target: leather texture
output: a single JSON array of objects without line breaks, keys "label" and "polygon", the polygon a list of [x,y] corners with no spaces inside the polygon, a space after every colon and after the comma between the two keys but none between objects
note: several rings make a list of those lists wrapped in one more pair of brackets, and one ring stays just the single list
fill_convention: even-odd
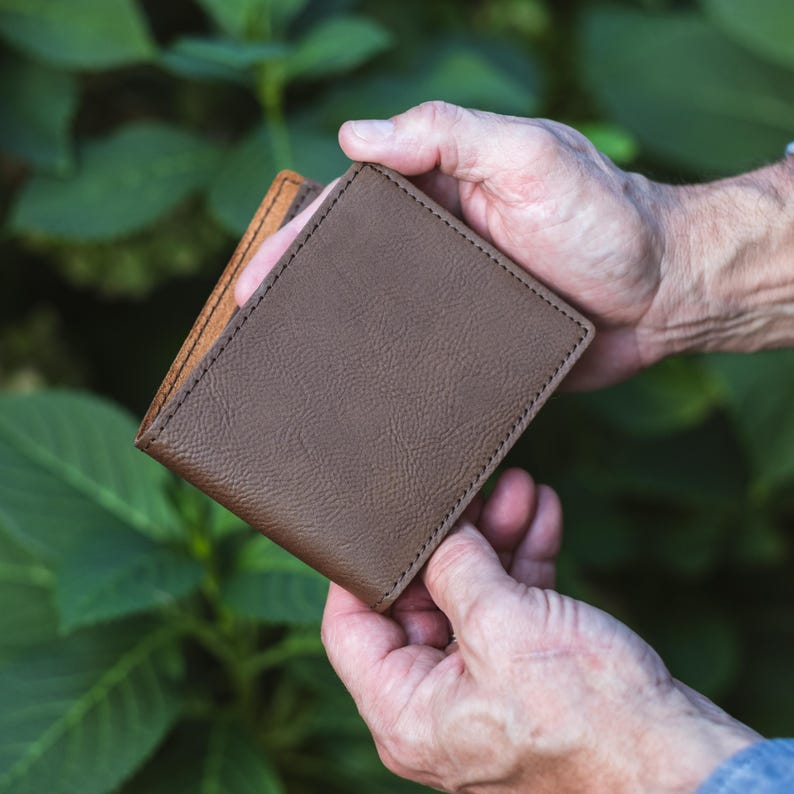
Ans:
[{"label": "leather texture", "polygon": [[[191,344],[202,353],[183,355],[177,378],[170,373],[136,437],[136,445],[226,506],[258,530],[378,610],[386,610],[409,583],[590,342],[594,332],[590,322],[399,175],[379,165],[357,163],[351,167],[242,309],[200,329]],[[292,214],[320,189],[290,173],[280,174],[250,228],[277,228],[291,211],[276,212],[274,196],[290,182]],[[262,236],[249,231],[220,282],[223,294]]]}]

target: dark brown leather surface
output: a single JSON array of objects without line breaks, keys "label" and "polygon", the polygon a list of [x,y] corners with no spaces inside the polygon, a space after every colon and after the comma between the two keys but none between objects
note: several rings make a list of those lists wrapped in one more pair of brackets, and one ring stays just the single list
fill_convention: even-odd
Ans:
[{"label": "dark brown leather surface", "polygon": [[281,545],[376,608],[385,610],[412,579],[593,337],[592,324],[399,176],[379,166],[355,163],[335,187],[284,256],[187,377],[141,430],[136,444]]}]

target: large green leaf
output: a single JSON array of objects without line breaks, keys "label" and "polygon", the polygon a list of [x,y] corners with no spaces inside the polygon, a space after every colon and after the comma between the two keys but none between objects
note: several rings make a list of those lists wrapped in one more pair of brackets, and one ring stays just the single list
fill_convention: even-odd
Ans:
[{"label": "large green leaf", "polygon": [[290,137],[293,153],[293,168],[306,177],[322,183],[327,183],[344,173],[351,164],[339,146],[336,132],[329,133],[315,128],[299,119],[289,122]]},{"label": "large green leaf", "polygon": [[585,16],[583,78],[607,113],[634,132],[646,148],[662,157],[700,171],[731,172],[755,166],[759,161],[779,158],[794,126],[794,83],[790,72],[760,61],[728,40],[695,14],[652,15],[626,9],[593,9]]},{"label": "large green leaf", "polygon": [[17,57],[7,52],[0,63],[0,148],[29,161],[40,168],[61,172],[67,171],[72,163],[72,156],[69,133],[72,120],[77,108],[77,86],[74,77],[63,71],[50,68],[31,60]]},{"label": "large green leaf", "polygon": [[530,115],[537,110],[540,81],[537,65],[522,52],[515,50],[505,43],[498,49],[489,42],[453,40],[435,41],[432,47],[423,50],[400,72],[378,73],[353,81],[348,81],[333,90],[315,112],[329,129],[334,129],[348,118],[386,118],[428,100],[442,100],[466,107],[474,107],[495,112]]},{"label": "large green leaf", "polygon": [[[326,658],[322,656],[295,659],[282,669],[284,675],[280,684],[282,691],[296,690],[294,697],[304,699],[311,697],[311,708],[300,713],[290,722],[291,732],[302,736],[300,753],[313,763],[304,765],[299,761],[290,765],[289,774],[296,791],[327,791],[342,794],[353,791],[371,791],[380,794],[418,794],[429,789],[399,778],[388,771],[379,759],[368,729],[359,714],[353,700],[343,687]],[[283,729],[277,724],[272,726],[273,742],[283,741]]]},{"label": "large green leaf", "polygon": [[701,0],[704,9],[714,22],[730,37],[762,58],[773,61],[790,68],[794,68],[794,6],[790,0]]},{"label": "large green leaf", "polygon": [[138,230],[152,223],[210,180],[220,159],[217,148],[199,136],[165,124],[142,122],[128,125],[104,139],[87,144],[82,152],[79,172],[69,180],[38,176],[33,178],[23,188],[12,211],[11,226],[17,230],[76,240],[97,240],[108,239]]},{"label": "large green leaf", "polygon": [[172,47],[171,52],[184,58],[204,61],[212,65],[235,70],[244,70],[250,67],[284,57],[289,50],[285,44],[270,42],[241,42],[228,39],[192,37],[191,36],[179,38]]},{"label": "large green leaf", "polygon": [[48,258],[72,285],[109,297],[143,298],[168,281],[195,275],[208,261],[216,265],[228,252],[228,236],[215,225],[198,218],[194,207],[188,204],[178,208],[154,226],[123,238],[100,242],[70,241],[47,238],[26,239],[28,249]]},{"label": "large green leaf", "polygon": [[244,71],[201,58],[195,57],[172,49],[162,53],[159,62],[161,66],[174,75],[188,79],[209,82],[226,82],[248,87],[252,87],[252,80],[250,75]]},{"label": "large green leaf", "polygon": [[342,73],[358,66],[389,47],[392,42],[389,32],[373,20],[352,16],[338,16],[324,20],[311,29],[298,43],[294,51],[284,62],[287,77],[291,79],[323,77]]},{"label": "large green leaf", "polygon": [[54,578],[50,570],[14,542],[4,528],[0,525],[0,605],[0,662],[27,647],[56,637],[57,620],[52,589]]},{"label": "large green leaf", "polygon": [[199,0],[199,3],[215,22],[221,30],[230,35],[242,37],[254,26],[260,21],[270,4],[272,0]]},{"label": "large green leaf", "polygon": [[328,588],[328,580],[266,538],[254,537],[245,546],[238,561],[238,568],[223,586],[223,599],[227,606],[240,615],[270,623],[303,624],[320,622]]},{"label": "large green leaf", "polygon": [[680,358],[667,360],[619,385],[588,395],[587,404],[614,427],[635,435],[662,435],[699,424],[718,403],[718,390],[713,380],[698,362]]},{"label": "large green leaf", "polygon": [[155,50],[143,17],[135,2],[131,0],[0,0],[0,32],[13,44],[54,65],[75,68],[98,69],[142,61],[151,57]]},{"label": "large green leaf", "polygon": [[285,789],[262,749],[244,726],[220,718],[211,725],[203,723],[186,723],[180,726],[166,744],[141,773],[124,788],[124,794],[281,794]]},{"label": "large green leaf", "polygon": [[56,601],[60,616],[60,627],[65,632],[101,621],[167,606],[195,591],[201,582],[204,573],[201,565],[182,551],[158,545],[136,532],[116,532],[89,537],[70,550],[57,572]]},{"label": "large green leaf", "polygon": [[274,158],[271,137],[265,126],[255,128],[231,150],[216,173],[208,194],[208,206],[215,219],[231,232],[239,236],[245,231],[264,194],[279,168],[292,167],[305,177],[324,183],[342,174],[350,164],[337,143],[336,135],[315,129],[301,119],[288,124],[294,161],[287,163],[277,163]]},{"label": "large green leaf", "polygon": [[103,794],[118,785],[150,754],[173,724],[181,704],[174,687],[175,637],[170,629],[123,624],[109,631],[80,633],[67,640],[36,648],[5,665],[0,676],[0,793],[19,794],[62,793]]},{"label": "large green leaf", "polygon": [[16,542],[38,559],[57,561],[76,543],[90,534],[112,533],[132,529],[155,539],[179,537],[177,520],[165,497],[164,487],[171,477],[167,471],[132,447],[136,424],[125,412],[99,398],[82,394],[56,391],[25,395],[0,394],[0,519]]},{"label": "large green leaf", "polygon": [[794,349],[756,353],[751,355],[729,354],[710,356],[708,365],[721,382],[726,400],[749,454],[758,483],[765,488],[779,487],[794,481],[794,367]]},{"label": "large green leaf", "polygon": [[208,193],[208,208],[217,220],[234,234],[241,235],[245,230],[276,172],[270,137],[265,127],[258,127],[242,140],[229,152],[216,172]]}]

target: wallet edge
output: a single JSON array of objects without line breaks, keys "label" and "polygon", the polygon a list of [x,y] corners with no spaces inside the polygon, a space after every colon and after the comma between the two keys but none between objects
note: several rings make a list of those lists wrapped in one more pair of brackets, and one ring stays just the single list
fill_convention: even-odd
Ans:
[{"label": "wallet edge", "polygon": [[[322,189],[321,185],[290,170],[282,170],[276,175],[211,292],[206,300],[156,392],[139,426],[134,442],[136,447],[141,448],[141,439],[196,369],[208,351],[223,333],[236,312],[233,297],[229,295],[239,273],[267,237],[298,214]],[[269,224],[272,214],[280,209],[281,213]]]}]

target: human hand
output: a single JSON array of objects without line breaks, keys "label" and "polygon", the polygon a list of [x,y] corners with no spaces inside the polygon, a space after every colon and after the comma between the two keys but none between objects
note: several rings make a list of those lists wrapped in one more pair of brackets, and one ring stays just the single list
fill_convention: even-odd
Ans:
[{"label": "human hand", "polygon": [[348,121],[339,132],[340,145],[351,159],[381,163],[409,176],[424,190],[512,259],[590,316],[600,330],[592,346],[566,382],[582,388],[598,387],[625,377],[660,357],[659,332],[666,320],[657,300],[662,283],[665,239],[662,208],[669,198],[669,188],[618,168],[577,131],[556,121],[503,116],[430,101],[385,121]]},{"label": "human hand", "polygon": [[[378,614],[338,586],[331,585],[321,633],[329,658],[355,700],[386,766],[401,776],[450,792],[692,792],[722,760],[760,737],[672,678],[656,653],[632,631],[602,611],[552,591],[554,563],[561,539],[561,510],[553,490],[536,486],[523,470],[508,470],[501,475],[489,500],[470,504],[457,530],[444,541],[426,566],[423,581],[416,580],[394,605],[389,615]],[[457,640],[448,645],[450,626]]]},{"label": "human hand", "polygon": [[[515,261],[578,306],[598,324],[600,334],[568,379],[581,387],[594,387],[621,379],[652,360],[658,354],[653,345],[654,301],[660,286],[663,239],[656,210],[663,188],[635,174],[623,173],[575,130],[551,121],[500,116],[431,101],[386,121],[346,122],[339,132],[340,145],[351,159],[382,163],[412,178],[424,190]],[[238,281],[238,303],[251,293],[317,207],[316,202],[265,243]]]},{"label": "human hand", "polygon": [[[794,157],[738,177],[700,185],[673,187],[620,170],[576,130],[554,121],[503,116],[430,101],[387,120],[345,122],[339,133],[340,146],[351,159],[381,163],[411,177],[419,186],[518,263],[592,317],[600,333],[565,381],[569,387],[594,388],[615,382],[669,354],[682,351],[746,350],[794,345]],[[317,206],[318,201],[265,242],[237,283],[237,300],[242,303],[281,255]]]}]

